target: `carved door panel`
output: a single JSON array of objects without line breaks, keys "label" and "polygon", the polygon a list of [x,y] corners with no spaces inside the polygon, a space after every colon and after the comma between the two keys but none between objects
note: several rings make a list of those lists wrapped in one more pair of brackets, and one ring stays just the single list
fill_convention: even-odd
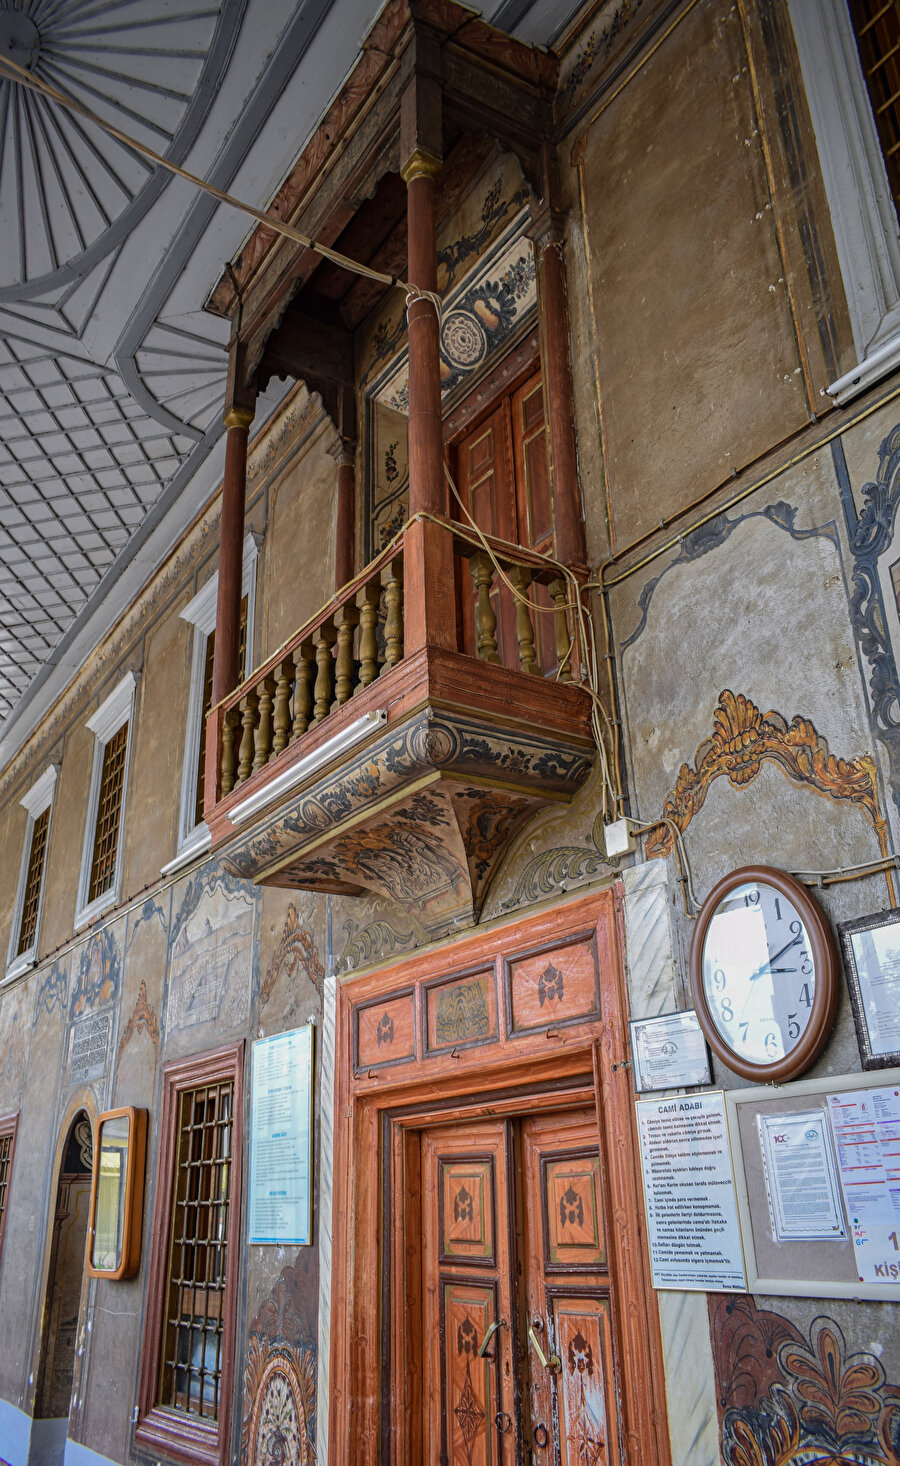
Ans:
[{"label": "carved door panel", "polygon": [[512,1348],[511,1344],[510,1241],[506,1200],[510,1170],[509,1128],[500,1122],[428,1131],[423,1139],[424,1236],[423,1336],[425,1357],[424,1417],[425,1461],[453,1466],[491,1466],[514,1458],[503,1447],[514,1417]]},{"label": "carved door panel", "polygon": [[620,1466],[604,1212],[595,1118],[586,1112],[445,1128],[424,1133],[422,1142],[423,1226],[424,1460],[431,1466]]},{"label": "carved door panel", "polygon": [[615,1406],[616,1396],[610,1309],[609,1273],[602,1182],[594,1116],[577,1115],[531,1118],[523,1124],[522,1148],[525,1195],[528,1199],[525,1216],[525,1327],[529,1353],[529,1374],[533,1459],[537,1466],[620,1466]]},{"label": "carved door panel", "polygon": [[[514,460],[508,399],[459,443],[457,458],[458,489],[462,500],[476,525],[486,534],[515,542],[517,534]],[[504,665],[518,667],[518,645],[515,635],[515,614],[511,594],[495,575],[491,593],[491,604],[497,623],[495,633],[499,655]],[[475,593],[468,563],[458,565],[464,651],[476,655]],[[468,523],[462,510],[454,503],[451,509],[455,516]]]}]

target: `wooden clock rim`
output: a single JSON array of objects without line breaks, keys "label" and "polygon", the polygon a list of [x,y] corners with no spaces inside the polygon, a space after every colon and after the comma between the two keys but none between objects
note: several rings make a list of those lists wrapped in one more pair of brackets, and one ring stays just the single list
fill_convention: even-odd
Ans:
[{"label": "wooden clock rim", "polygon": [[[800,882],[786,872],[764,865],[750,865],[734,869],[716,883],[706,898],[698,915],[690,952],[690,984],[697,1018],[712,1051],[731,1071],[748,1080],[763,1083],[777,1082],[796,1077],[805,1072],[820,1055],[830,1035],[836,1015],[839,988],[837,950],[826,916],[814,898]],[[815,967],[815,994],[808,1024],[797,1046],[781,1059],[769,1064],[755,1064],[743,1059],[724,1041],[710,1014],[702,979],[702,963],[705,938],[712,916],[723,897],[738,886],[755,881],[767,884],[792,901],[806,927]]]}]

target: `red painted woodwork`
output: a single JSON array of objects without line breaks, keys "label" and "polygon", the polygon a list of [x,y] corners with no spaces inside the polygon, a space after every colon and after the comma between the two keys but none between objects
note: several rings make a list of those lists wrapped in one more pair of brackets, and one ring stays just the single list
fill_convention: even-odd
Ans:
[{"label": "red painted woodwork", "polygon": [[213,705],[234,689],[240,681],[240,637],[242,570],[248,433],[252,415],[249,409],[233,408],[226,414],[227,439],[221,510],[215,646],[214,651],[212,699]]},{"label": "red painted woodwork", "polygon": [[[468,1462],[462,1423],[494,1408],[493,1436],[477,1437],[472,1460],[513,1461],[495,1417],[501,1411],[524,1433],[526,1408],[551,1429],[553,1400],[566,1435],[567,1461],[589,1460],[602,1436],[608,1461],[670,1466],[657,1309],[649,1280],[631,1082],[622,1064],[627,1054],[620,915],[612,890],[447,943],[342,984],[338,994],[338,1071],[335,1096],[334,1253],[330,1444],[332,1466],[388,1458],[397,1466],[440,1460],[440,1396],[450,1402],[444,1423],[459,1448],[448,1460]],[[449,1048],[424,1046],[402,1064],[370,1070],[348,1064],[358,1014],[413,988],[421,1035],[436,993],[486,981],[490,972],[498,1031]],[[510,1022],[508,972],[568,963],[574,972],[594,944],[598,1001],[588,1017],[516,1030]],[[568,1370],[551,1379],[515,1369],[512,1349],[533,1351],[512,1309],[513,1256],[523,1260],[523,1304],[544,1322],[543,1336]],[[495,1361],[475,1363],[459,1331],[468,1315],[477,1331],[492,1302],[509,1323],[495,1333]],[[514,1200],[513,1174],[522,1176],[529,1204]],[[537,1466],[550,1466],[552,1455],[537,1448]]]},{"label": "red painted woodwork", "polygon": [[583,939],[560,948],[552,954],[542,952],[507,962],[505,975],[507,990],[508,1018],[511,1032],[567,1023],[599,1014],[599,980],[596,941],[590,932]]},{"label": "red painted woodwork", "polygon": [[583,566],[586,562],[583,519],[578,476],[574,424],[574,409],[569,351],[569,326],[562,241],[552,240],[537,249],[537,282],[552,464],[554,538],[556,558],[568,565]]},{"label": "red painted woodwork", "polygon": [[339,461],[338,470],[335,561],[335,592],[339,592],[353,578],[355,562],[355,468],[352,456],[348,455],[346,460]]},{"label": "red painted woodwork", "polygon": [[489,969],[486,973],[466,976],[428,986],[424,990],[424,1030],[427,1052],[432,1053],[497,1039],[497,1005],[493,970]]},{"label": "red painted woodwork", "polygon": [[[138,1391],[138,1419],[133,1438],[142,1448],[196,1466],[221,1466],[228,1458],[235,1344],[237,1289],[241,1247],[241,1179],[244,1042],[164,1066],[158,1137],[158,1152],[151,1233],[147,1299]],[[229,1080],[233,1083],[230,1176],[220,1389],[221,1408],[216,1422],[182,1412],[157,1406],[166,1302],[168,1257],[174,1188],[178,1163],[176,1149],[179,1097],[184,1091]]]},{"label": "red painted woodwork", "polygon": [[388,1063],[395,1063],[416,1055],[416,1042],[414,997],[411,992],[357,1010],[356,1043],[357,1066],[363,1068]]}]

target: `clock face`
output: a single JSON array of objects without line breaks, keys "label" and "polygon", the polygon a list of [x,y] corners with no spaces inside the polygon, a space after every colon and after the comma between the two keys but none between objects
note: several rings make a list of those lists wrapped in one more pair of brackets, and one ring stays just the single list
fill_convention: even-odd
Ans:
[{"label": "clock face", "polygon": [[817,973],[809,931],[795,903],[782,891],[760,879],[743,881],[726,892],[716,905],[706,927],[702,953],[702,986],[709,1017],[726,1048],[748,1064],[772,1066],[787,1058],[802,1041],[815,1007]]}]

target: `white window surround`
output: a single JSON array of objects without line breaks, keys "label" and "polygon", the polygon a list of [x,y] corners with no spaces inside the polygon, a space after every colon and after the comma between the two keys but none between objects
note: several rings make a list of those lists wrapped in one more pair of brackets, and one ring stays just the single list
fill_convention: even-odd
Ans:
[{"label": "white window surround", "polygon": [[38,911],[34,942],[24,953],[16,954],[20,936],[34,827],[38,817],[51,807],[59,766],[51,764],[20,800],[28,815],[8,952],[7,965],[4,981],[11,981],[35,965],[39,935],[47,861],[47,845],[45,850],[38,904]]},{"label": "white window surround", "polygon": [[787,0],[816,139],[850,317],[858,365],[826,388],[827,393],[841,406],[900,365],[900,233],[847,6],[845,0]]},{"label": "white window surround", "polygon": [[[215,630],[217,609],[218,575],[217,570],[180,613],[181,618],[193,625],[194,631],[179,822],[179,842],[175,858],[161,869],[161,875],[168,875],[185,865],[210,846],[210,833],[204,821],[195,822],[197,764],[201,738],[202,707],[208,636]],[[248,661],[252,661],[257,569],[260,538],[249,532],[244,540],[242,563],[242,596],[247,598],[246,653]]]},{"label": "white window surround", "polygon": [[121,879],[124,818],[132,739],[129,732],[126,747],[114,880],[110,888],[88,904],[88,895],[105,747],[110,740],[132,717],[135,693],[139,674],[129,672],[124,676],[86,724],[87,729],[94,734],[94,744],[90,787],[81,862],[75,920],[76,931],[89,924],[118,900]]}]

